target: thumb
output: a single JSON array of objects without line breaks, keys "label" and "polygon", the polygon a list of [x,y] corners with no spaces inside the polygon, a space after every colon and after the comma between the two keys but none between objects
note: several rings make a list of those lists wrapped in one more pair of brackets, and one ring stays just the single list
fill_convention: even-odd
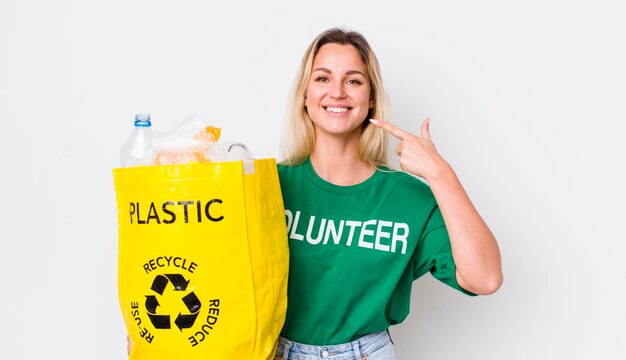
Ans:
[{"label": "thumb", "polygon": [[421,136],[426,139],[430,140],[431,139],[429,131],[430,119],[431,118],[426,118],[423,122],[421,128]]}]

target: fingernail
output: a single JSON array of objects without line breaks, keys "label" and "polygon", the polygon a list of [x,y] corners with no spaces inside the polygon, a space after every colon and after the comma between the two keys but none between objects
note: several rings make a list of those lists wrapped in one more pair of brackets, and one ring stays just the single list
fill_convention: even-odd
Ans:
[{"label": "fingernail", "polygon": [[369,119],[370,122],[376,125],[377,125],[381,122],[379,120],[373,119]]}]

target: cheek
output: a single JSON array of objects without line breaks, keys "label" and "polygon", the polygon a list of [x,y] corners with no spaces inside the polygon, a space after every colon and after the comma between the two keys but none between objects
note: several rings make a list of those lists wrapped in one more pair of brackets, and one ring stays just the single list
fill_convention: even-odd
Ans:
[{"label": "cheek", "polygon": [[304,102],[305,107],[314,106],[320,103],[321,97],[319,91],[313,87],[308,87],[306,93],[305,97]]},{"label": "cheek", "polygon": [[366,92],[361,93],[359,97],[360,101],[363,105],[363,106],[367,106],[367,108],[371,108],[374,106],[374,102],[369,91],[364,91]]},{"label": "cheek", "polygon": [[368,89],[361,89],[361,90],[357,96],[359,100],[359,102],[363,104],[367,104],[367,107],[371,108],[374,104],[374,102],[371,91]]}]

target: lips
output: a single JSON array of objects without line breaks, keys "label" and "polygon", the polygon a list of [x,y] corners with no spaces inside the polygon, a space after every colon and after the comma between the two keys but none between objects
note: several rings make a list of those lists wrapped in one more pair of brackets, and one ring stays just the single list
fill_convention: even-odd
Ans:
[{"label": "lips", "polygon": [[344,106],[339,106],[333,105],[335,106],[323,106],[323,108],[327,111],[335,114],[339,114],[344,113],[352,109],[352,107]]}]

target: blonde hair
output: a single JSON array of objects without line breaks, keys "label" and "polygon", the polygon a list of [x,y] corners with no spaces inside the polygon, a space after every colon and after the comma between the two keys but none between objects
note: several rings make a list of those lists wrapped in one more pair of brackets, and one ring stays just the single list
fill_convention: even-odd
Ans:
[{"label": "blonde hair", "polygon": [[385,120],[387,111],[388,103],[384,89],[378,60],[366,39],[360,33],[353,31],[347,31],[337,28],[332,28],[321,33],[309,46],[302,59],[294,84],[289,102],[288,117],[282,144],[283,164],[290,165],[296,165],[301,163],[309,157],[315,147],[315,136],[312,121],[308,114],[304,104],[305,95],[315,57],[322,46],[331,43],[354,46],[359,52],[361,59],[366,66],[369,79],[373,105],[362,125],[359,147],[360,156],[363,161],[373,166],[388,166],[387,159],[387,136],[383,130],[374,126],[367,120],[371,118]]}]

